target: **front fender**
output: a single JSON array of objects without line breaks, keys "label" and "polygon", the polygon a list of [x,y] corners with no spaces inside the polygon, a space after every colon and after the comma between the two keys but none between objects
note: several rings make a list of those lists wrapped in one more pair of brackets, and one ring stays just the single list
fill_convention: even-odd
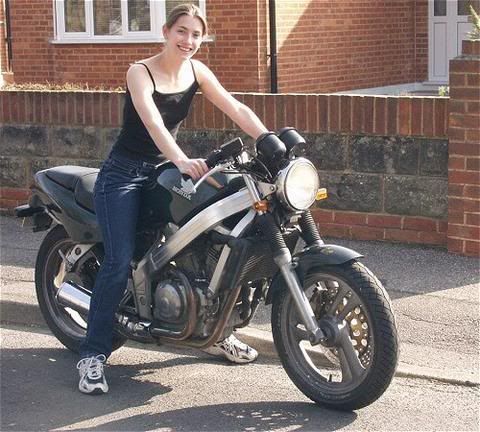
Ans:
[{"label": "front fender", "polygon": [[[293,256],[293,261],[296,265],[295,270],[302,285],[306,275],[312,267],[317,267],[339,265],[364,256],[355,251],[345,247],[337,245],[322,245],[304,249]],[[280,272],[277,272],[270,285],[265,302],[267,305],[271,303],[274,295],[278,291],[284,286],[283,278]]]}]

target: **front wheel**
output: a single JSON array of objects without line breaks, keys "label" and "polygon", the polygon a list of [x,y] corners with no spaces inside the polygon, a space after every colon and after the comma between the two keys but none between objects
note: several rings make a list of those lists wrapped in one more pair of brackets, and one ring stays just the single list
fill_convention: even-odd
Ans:
[{"label": "front wheel", "polygon": [[308,340],[308,335],[304,326],[300,321],[293,298],[286,287],[273,298],[272,317],[272,331],[275,345],[284,368],[296,386],[308,397],[317,403],[334,409],[349,410],[359,409],[370,404],[382,395],[392,380],[396,367],[398,355],[398,339],[394,317],[388,295],[377,278],[362,264],[354,260],[341,265],[320,267],[311,270],[305,277],[304,290],[318,321],[328,338],[325,344],[312,347]]}]

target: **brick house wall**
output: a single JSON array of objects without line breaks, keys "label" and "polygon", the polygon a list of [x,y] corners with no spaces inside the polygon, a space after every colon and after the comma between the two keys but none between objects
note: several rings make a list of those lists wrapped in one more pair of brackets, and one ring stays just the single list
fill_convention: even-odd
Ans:
[{"label": "brick house wall", "polygon": [[7,55],[5,39],[6,37],[6,28],[4,4],[3,0],[0,0],[0,73],[6,71],[7,65]]},{"label": "brick house wall", "polygon": [[[151,56],[159,52],[163,45],[159,43],[119,44],[53,44],[49,42],[53,37],[53,2],[41,0],[15,0],[11,5],[11,22],[14,39],[13,51],[15,79],[17,83],[50,81],[54,83],[75,82],[87,82],[91,85],[124,86],[126,70],[129,64],[137,60]],[[215,41],[204,43],[197,56],[214,70],[221,82],[231,91],[245,90],[258,91],[264,88],[265,73],[261,74],[260,59],[265,63],[265,56],[259,54],[261,49],[263,54],[265,50],[265,27],[258,25],[260,15],[261,21],[265,19],[265,7],[257,7],[257,0],[209,0],[207,6],[208,19]]]},{"label": "brick house wall", "polygon": [[207,0],[207,17],[216,41],[212,43],[207,42],[201,49],[206,51],[202,59],[215,72],[218,79],[229,91],[265,91],[268,85],[266,71],[266,54],[267,32],[264,24],[267,14],[265,2],[257,0]]},{"label": "brick house wall", "polygon": [[279,34],[279,70],[280,92],[330,92],[413,82],[417,80],[424,81],[427,77],[427,60],[428,56],[427,27],[428,18],[427,1],[396,0],[392,2],[373,0],[352,0],[340,2],[320,1],[303,2],[297,1],[278,1],[277,14]]},{"label": "brick house wall", "polygon": [[413,3],[413,12],[415,24],[414,32],[415,56],[415,77],[414,81],[419,82],[425,81],[428,77],[428,49],[429,51],[428,42],[428,0],[415,0]]},{"label": "brick house wall", "polygon": [[[397,0],[390,2],[375,0],[352,0],[341,2],[330,0],[277,0],[278,62],[279,92],[328,92],[420,81],[427,79],[428,33],[427,0]],[[10,2],[15,80],[19,83],[32,82],[87,82],[91,85],[123,86],[128,63],[153,55],[161,50],[162,45],[158,43],[124,44],[53,44],[49,42],[53,37],[53,2],[42,0],[16,0]],[[265,92],[270,90],[268,0],[207,0],[207,17],[216,41],[204,43],[197,57],[208,64],[228,90]]]}]

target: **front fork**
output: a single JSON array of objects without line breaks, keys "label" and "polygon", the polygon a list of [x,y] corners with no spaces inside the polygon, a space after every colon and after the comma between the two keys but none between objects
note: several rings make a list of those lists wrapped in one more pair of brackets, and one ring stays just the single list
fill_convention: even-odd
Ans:
[{"label": "front fork", "polygon": [[[275,221],[271,213],[266,212],[259,207],[256,212],[259,214],[259,220],[262,231],[271,245],[272,250],[275,254],[273,258],[281,272],[293,298],[302,323],[304,324],[308,334],[309,340],[312,345],[318,344],[326,340],[326,336],[319,326],[309,301],[297,276],[291,254]],[[307,246],[319,245],[323,243],[317,230],[310,212],[306,211],[302,216],[300,220],[300,226],[304,240],[306,241]],[[261,203],[261,199],[254,181],[248,175],[244,175],[243,177],[256,208]]]},{"label": "front fork", "polygon": [[[262,218],[262,230],[270,242],[272,249],[275,253],[273,259],[279,268],[287,286],[294,300],[301,322],[304,324],[308,334],[310,343],[313,345],[326,341],[326,336],[319,326],[312,308],[297,275],[290,251],[286,245],[282,235],[271,214],[266,213],[259,217]],[[322,241],[314,224],[312,227],[313,220],[309,212],[301,224],[302,230],[307,246],[312,246]]]}]

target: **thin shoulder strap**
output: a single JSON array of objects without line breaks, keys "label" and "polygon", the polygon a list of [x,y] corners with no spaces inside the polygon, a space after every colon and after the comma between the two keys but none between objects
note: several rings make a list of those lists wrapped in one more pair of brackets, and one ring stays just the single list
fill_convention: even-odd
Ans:
[{"label": "thin shoulder strap", "polygon": [[140,64],[144,66],[146,69],[152,81],[154,89],[155,92],[156,90],[156,88],[154,79],[152,74],[150,70],[147,66],[146,64],[139,62],[135,64]]},{"label": "thin shoulder strap", "polygon": [[194,68],[192,60],[191,59],[189,60],[191,65],[195,81],[198,83],[197,77],[195,72],[195,68]]}]

